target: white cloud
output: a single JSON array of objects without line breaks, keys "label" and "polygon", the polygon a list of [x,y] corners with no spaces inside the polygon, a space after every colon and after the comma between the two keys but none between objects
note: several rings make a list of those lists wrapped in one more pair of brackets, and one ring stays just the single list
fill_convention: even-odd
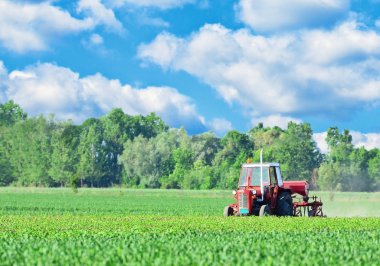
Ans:
[{"label": "white cloud", "polygon": [[375,22],[375,26],[379,28],[380,28],[380,19],[379,19]]},{"label": "white cloud", "polygon": [[82,12],[86,14],[93,20],[95,24],[99,24],[104,25],[110,30],[117,31],[115,32],[122,33],[124,30],[122,24],[117,19],[114,14],[113,10],[106,7],[102,4],[100,0],[79,0],[77,7],[77,12]]},{"label": "white cloud", "polygon": [[8,99],[12,99],[23,107],[28,112],[34,115],[42,113],[57,113],[59,118],[71,118],[77,121],[76,112],[82,108],[80,102],[83,97],[81,88],[82,88],[78,74],[73,72],[69,69],[49,64],[41,64],[34,66],[30,66],[21,71],[12,71],[9,75],[9,80],[7,84],[6,94]]},{"label": "white cloud", "polygon": [[364,28],[354,21],[347,21],[330,30],[317,30],[299,31],[286,34],[267,36],[254,35],[248,30],[230,30],[219,24],[206,25],[186,38],[180,38],[168,33],[159,34],[150,44],[144,44],[139,47],[138,56],[145,62],[152,62],[166,69],[186,72],[197,77],[215,89],[230,104],[239,103],[246,114],[252,114],[256,117],[268,117],[280,114],[284,117],[296,117],[300,114],[333,116],[338,117],[349,116],[354,110],[380,101],[380,66],[380,34],[372,30]]},{"label": "white cloud", "polygon": [[139,7],[147,7],[163,9],[169,9],[183,6],[190,3],[194,3],[196,1],[194,0],[108,0],[108,2],[111,6],[116,7],[121,7],[125,5],[129,5]]},{"label": "white cloud", "polygon": [[320,152],[326,154],[330,151],[329,150],[326,140],[325,140],[327,136],[327,132],[322,132],[320,133],[315,133],[313,134],[313,138],[316,143],[318,148],[319,148]]},{"label": "white cloud", "polygon": [[166,21],[161,18],[157,17],[153,17],[147,14],[141,14],[139,18],[138,19],[138,23],[140,23],[143,25],[147,25],[157,27],[168,28],[170,25],[170,23]]},{"label": "white cloud", "polygon": [[263,123],[264,127],[272,127],[277,126],[283,129],[285,129],[288,127],[288,123],[290,122],[294,122],[298,124],[302,122],[301,120],[296,118],[285,116],[283,116],[279,114],[274,114],[276,115],[272,115],[264,117],[254,117],[252,121],[252,125],[254,126],[258,125],[259,122]]},{"label": "white cloud", "polygon": [[6,68],[5,67],[3,62],[1,60],[0,62],[0,102],[4,102],[6,101],[5,88],[5,81],[6,81],[8,77],[7,78],[8,73]]},{"label": "white cloud", "polygon": [[348,21],[339,25],[333,31],[319,30],[315,30],[306,32],[301,36],[304,48],[306,48],[305,57],[313,62],[324,64],[336,63],[339,60],[357,56],[363,56],[380,55],[380,36],[376,31],[361,29],[362,25],[354,21]]},{"label": "white cloud", "polygon": [[139,56],[142,58],[148,58],[152,61],[160,65],[161,67],[166,68],[174,64],[173,60],[174,60],[179,52],[176,50],[182,45],[182,41],[173,35],[166,33],[162,33],[156,37],[154,42],[148,45],[144,45],[144,44],[139,47]]},{"label": "white cloud", "polygon": [[99,25],[103,25],[109,30],[122,34],[124,31],[122,24],[118,21],[112,9],[108,8],[102,4],[100,0],[80,0],[77,4],[77,12],[85,15],[85,19],[79,19],[74,17],[67,11],[59,7],[54,5],[54,1],[44,1],[36,3],[2,0],[0,3],[0,43],[7,49],[15,52],[22,53],[30,51],[38,51],[48,49],[50,43],[58,36],[92,30]]},{"label": "white cloud", "polygon": [[232,123],[229,121],[223,118],[215,118],[217,119],[213,119],[209,124],[210,129],[214,132],[219,135],[223,135],[227,132],[233,129]]},{"label": "white cloud", "polygon": [[104,40],[102,36],[96,33],[92,33],[88,38],[85,38],[81,40],[81,44],[87,49],[97,54],[98,55],[105,57],[113,56],[114,55],[112,51],[106,48],[104,44]]},{"label": "white cloud", "polygon": [[355,147],[359,148],[360,147],[365,147],[367,150],[375,148],[379,148],[380,150],[380,133],[363,133],[355,131],[350,131],[350,133],[352,136],[352,143],[353,143]]},{"label": "white cloud", "polygon": [[4,65],[3,61],[0,61],[0,77],[5,76],[3,75],[7,74],[7,70]]},{"label": "white cloud", "polygon": [[48,42],[51,37],[61,34],[73,33],[94,28],[94,22],[88,18],[82,20],[74,18],[67,12],[58,7],[54,6],[49,2],[43,2],[36,4],[3,0],[0,3],[0,43],[7,49],[20,53],[28,51],[43,50],[48,48]]},{"label": "white cloud", "polygon": [[93,45],[102,45],[104,41],[102,37],[98,34],[92,34],[90,37],[90,43]]},{"label": "white cloud", "polygon": [[176,89],[168,87],[149,87],[142,89],[134,88],[127,84],[121,84],[119,80],[110,80],[99,74],[83,77],[70,69],[47,63],[28,66],[23,70],[14,70],[7,76],[5,92],[6,99],[12,99],[19,104],[31,115],[54,113],[60,119],[71,119],[76,122],[80,122],[87,118],[100,116],[113,108],[120,107],[127,113],[132,115],[141,114],[145,115],[151,112],[155,112],[172,126],[186,126],[205,131],[205,119],[197,113],[195,105],[190,98],[179,93]]},{"label": "white cloud", "polygon": [[333,24],[335,23],[347,15],[349,11],[350,0],[289,0],[285,1],[281,0],[240,0],[236,7],[237,15],[239,19],[247,25],[259,32],[269,32],[293,29],[296,28],[319,27]]},{"label": "white cloud", "polygon": [[[375,148],[380,148],[380,133],[363,133],[356,131],[350,131],[350,133],[352,137],[352,141],[353,145],[357,148],[363,147],[368,150]],[[313,138],[316,142],[318,147],[322,153],[328,153],[329,151],[328,146],[325,140],[327,136],[327,132],[322,132],[320,133],[315,133],[313,134]]]}]

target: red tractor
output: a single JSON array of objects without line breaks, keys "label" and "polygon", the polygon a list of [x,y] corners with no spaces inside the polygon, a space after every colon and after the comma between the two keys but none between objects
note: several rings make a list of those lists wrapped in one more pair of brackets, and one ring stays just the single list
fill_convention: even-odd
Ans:
[{"label": "red tractor", "polygon": [[[232,192],[237,202],[226,207],[224,211],[225,216],[253,215],[260,216],[272,215],[281,216],[308,216],[312,217],[317,216],[323,217],[322,202],[313,196],[309,202],[309,185],[307,181],[283,181],[279,163],[248,163],[242,165],[242,167],[237,191]],[[302,197],[299,201],[293,202],[297,194]]]}]

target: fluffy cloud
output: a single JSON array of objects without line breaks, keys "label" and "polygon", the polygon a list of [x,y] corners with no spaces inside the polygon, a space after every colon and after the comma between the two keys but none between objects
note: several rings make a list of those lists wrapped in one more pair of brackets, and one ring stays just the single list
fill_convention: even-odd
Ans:
[{"label": "fluffy cloud", "polygon": [[375,22],[375,26],[379,28],[380,28],[380,19],[379,19]]},{"label": "fluffy cloud", "polygon": [[379,148],[380,150],[380,133],[367,133],[367,134],[355,131],[351,131],[350,133],[352,136],[352,141],[356,148],[357,147],[364,147],[367,149]]},{"label": "fluffy cloud", "polygon": [[5,67],[3,62],[1,60],[0,63],[0,102],[4,102],[6,99],[5,93],[5,89],[4,84],[8,77],[7,76],[7,69]]},{"label": "fluffy cloud", "polygon": [[259,32],[269,32],[285,30],[303,27],[319,27],[333,24],[348,15],[350,0],[289,0],[285,1],[281,0],[240,0],[236,7],[238,18],[247,25]]},{"label": "fluffy cloud", "polygon": [[227,132],[233,129],[232,124],[231,122],[223,118],[215,118],[217,119],[213,119],[209,124],[210,129],[214,132],[219,135],[223,135]]},{"label": "fluffy cloud", "polygon": [[235,31],[230,30],[218,24],[206,25],[196,32],[186,38],[180,38],[165,32],[159,35],[150,44],[144,44],[139,47],[138,56],[145,62],[152,62],[166,69],[185,71],[203,81],[215,89],[229,104],[238,103],[246,113],[255,117],[269,117],[280,114],[284,117],[296,117],[300,114],[333,116],[337,118],[348,117],[357,109],[380,101],[380,96],[380,58],[380,35],[375,31],[364,28],[354,21],[347,21],[329,30],[317,30],[299,31],[286,34],[268,36],[252,35],[250,31],[244,29]]},{"label": "fluffy cloud", "polygon": [[87,49],[96,53],[99,55],[103,56],[107,56],[113,53],[105,47],[103,37],[98,34],[94,33],[95,34],[91,34],[88,39],[84,38],[81,42],[83,46]]},{"label": "fluffy cloud", "polygon": [[3,62],[1,60],[0,63],[0,77],[5,76],[3,75],[7,74],[7,69],[5,67]]},{"label": "fluffy cloud", "polygon": [[108,8],[102,4],[100,0],[79,0],[77,7],[77,11],[85,13],[89,17],[93,20],[95,24],[99,24],[104,25],[110,30],[120,33],[124,31],[122,24],[118,21],[112,9]]},{"label": "fluffy cloud", "polygon": [[76,122],[80,122],[87,118],[101,115],[116,107],[120,107],[127,113],[132,115],[141,114],[145,115],[154,111],[172,126],[183,126],[201,131],[205,130],[205,119],[197,113],[196,108],[190,98],[181,94],[173,88],[167,87],[149,87],[142,89],[138,89],[126,84],[121,84],[119,80],[110,80],[99,74],[83,77],[69,69],[48,63],[31,65],[22,71],[16,70],[7,75],[6,87],[3,89],[7,99],[13,99],[32,115],[52,113],[56,114],[59,119],[71,119]]},{"label": "fluffy cloud", "polygon": [[49,43],[58,36],[92,30],[99,25],[103,25],[109,30],[119,33],[123,33],[123,26],[116,18],[112,9],[107,8],[98,0],[81,0],[78,2],[77,11],[86,16],[83,20],[74,17],[67,11],[59,7],[53,5],[54,1],[44,1],[36,3],[2,0],[0,3],[0,42],[6,49],[20,53],[31,51],[38,51],[48,49]]},{"label": "fluffy cloud", "polygon": [[[350,133],[352,136],[352,141],[353,145],[357,148],[364,147],[368,150],[375,148],[379,148],[380,150],[380,133],[363,133],[355,131],[351,131]],[[322,153],[328,153],[329,151],[328,146],[325,140],[327,136],[327,132],[323,132],[319,133],[314,133],[313,137],[316,142],[318,147]]]},{"label": "fluffy cloud", "polygon": [[139,7],[150,7],[162,9],[167,9],[184,6],[186,4],[193,3],[196,1],[194,0],[108,0],[108,3],[112,6],[116,7],[120,7],[125,5],[129,5]]},{"label": "fluffy cloud", "polygon": [[67,12],[53,5],[49,2],[43,2],[36,4],[4,0],[0,2],[0,43],[7,49],[18,52],[22,52],[47,49],[47,43],[50,37],[59,34],[73,33],[94,28],[94,22],[89,18],[81,20],[73,17]]},{"label": "fluffy cloud", "polygon": [[162,18],[150,16],[150,15],[145,13],[141,13],[139,16],[138,21],[141,25],[146,25],[155,27],[159,27],[166,28],[170,27],[170,23],[162,19]]},{"label": "fluffy cloud", "polygon": [[104,41],[102,37],[98,34],[92,34],[90,37],[89,42],[90,40],[91,45],[98,46],[98,45],[102,45]]},{"label": "fluffy cloud", "polygon": [[326,140],[325,140],[327,136],[327,132],[323,132],[319,133],[315,133],[313,134],[313,138],[317,145],[317,146],[321,152],[325,154],[329,152],[329,149]]},{"label": "fluffy cloud", "polygon": [[173,35],[164,32],[156,37],[156,39],[151,43],[147,45],[143,44],[139,47],[139,57],[153,62],[161,66],[162,68],[167,69],[175,64],[174,60],[176,60],[179,53],[178,49],[184,45],[184,40],[180,39]]},{"label": "fluffy cloud", "polygon": [[264,127],[272,127],[277,126],[283,129],[287,129],[289,121],[290,122],[300,123],[303,122],[299,119],[291,117],[285,116],[283,116],[279,114],[274,114],[276,115],[272,115],[264,117],[254,117],[252,121],[252,125],[255,126],[259,123],[263,123]]}]

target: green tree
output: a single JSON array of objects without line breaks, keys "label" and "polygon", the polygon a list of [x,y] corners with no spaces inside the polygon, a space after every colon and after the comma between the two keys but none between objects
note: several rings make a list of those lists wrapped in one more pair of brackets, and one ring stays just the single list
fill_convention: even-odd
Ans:
[{"label": "green tree", "polygon": [[80,127],[73,125],[69,122],[63,122],[58,124],[52,135],[51,146],[52,144],[51,166],[49,170],[49,174],[53,180],[62,186],[69,186],[75,181],[79,157],[78,151],[80,132]]},{"label": "green tree", "polygon": [[10,142],[12,134],[10,132],[13,125],[18,122],[26,119],[27,115],[18,104],[15,104],[12,100],[0,105],[0,186],[4,186],[14,182],[16,178],[13,174],[14,171],[12,167],[10,155],[11,151]]},{"label": "green tree", "polygon": [[106,160],[104,148],[103,143],[103,129],[101,124],[99,120],[95,119],[90,119],[92,120],[85,121],[82,126],[82,131],[80,136],[80,140],[78,148],[79,156],[79,162],[77,172],[77,176],[80,182],[81,186],[84,184],[92,186],[100,186],[102,183],[104,175],[104,164]]},{"label": "green tree", "polygon": [[6,186],[12,183],[15,179],[13,175],[13,171],[10,162],[9,157],[7,152],[6,141],[3,135],[4,134],[3,129],[0,135],[0,186]]},{"label": "green tree", "polygon": [[194,161],[199,161],[204,163],[204,164],[209,166],[213,164],[216,155],[221,148],[221,140],[212,133],[209,132],[198,135],[192,136],[191,139],[190,144],[190,148],[193,152],[194,156]]},{"label": "green tree", "polygon": [[252,157],[254,148],[254,145],[247,134],[243,134],[233,130],[228,132],[221,140],[221,145],[222,147],[215,157],[214,172],[219,176],[218,185],[216,185],[220,188],[232,188],[236,186],[236,183],[239,176],[241,166],[247,159]]},{"label": "green tree", "polygon": [[271,128],[272,127],[266,127],[265,129],[263,123],[259,123],[258,125],[250,130],[248,134],[252,142],[254,143],[254,147],[258,150],[263,149],[265,150],[273,145],[280,137],[284,130],[276,126]]},{"label": "green tree", "polygon": [[23,111],[21,107],[12,100],[9,101],[3,104],[0,104],[0,126],[9,126],[14,124],[19,121],[24,120],[27,118],[27,114]]},{"label": "green tree", "polygon": [[319,167],[322,160],[322,156],[317,147],[316,143],[313,139],[313,133],[309,123],[303,123],[297,124],[293,122],[288,123],[288,129],[282,133],[278,142],[274,145],[272,157],[281,164],[281,168],[285,178],[289,180],[306,180],[311,181],[312,174],[314,169]]},{"label": "green tree", "polygon": [[123,152],[124,147],[123,146],[126,141],[131,140],[139,136],[146,138],[154,138],[159,134],[168,130],[168,128],[160,118],[153,113],[146,116],[130,116],[124,113],[120,107],[112,110],[105,116],[101,118],[102,125],[104,129],[103,137],[104,135],[103,149],[105,153],[105,157],[106,161],[104,165],[104,170],[108,183],[121,183],[122,169],[122,165],[118,161]]},{"label": "green tree", "polygon": [[337,127],[333,127],[328,129],[327,134],[326,141],[330,150],[329,159],[334,162],[349,162],[349,158],[354,148],[353,144],[352,143],[352,137],[349,132],[348,130],[344,130],[343,133],[339,133],[339,129]]},{"label": "green tree", "polygon": [[[173,151],[173,157],[175,165],[173,173],[169,175],[168,180],[168,182],[164,185],[168,188],[191,188],[192,185],[186,186],[184,183],[185,178],[189,173],[192,170],[194,161],[193,162],[194,155],[191,149],[183,145]],[[190,184],[189,180],[187,180],[187,184]]]},{"label": "green tree", "polygon": [[154,188],[158,188],[162,186],[170,188],[169,175],[173,172],[175,164],[173,156],[173,151],[178,147],[181,140],[181,131],[174,129],[167,132],[163,132],[155,137],[148,139],[141,135],[132,140],[128,140],[124,145],[124,150],[119,159],[119,163],[123,166],[123,182],[128,186],[133,187]]},{"label": "green tree", "polygon": [[373,151],[372,153],[374,154],[373,158],[370,159],[368,165],[369,165],[368,169],[369,175],[371,179],[371,189],[374,190],[380,190],[380,150],[378,149],[373,149]]},{"label": "green tree", "polygon": [[371,181],[370,176],[368,173],[368,167],[370,155],[364,148],[355,149],[352,143],[352,138],[348,130],[344,130],[341,134],[338,128],[334,127],[328,129],[326,141],[328,144],[330,151],[319,171],[319,183],[321,189],[348,191],[367,191],[371,189]]},{"label": "green tree", "polygon": [[55,124],[52,118],[47,119],[41,116],[35,118],[31,118],[24,121],[20,121],[11,127],[8,133],[9,157],[13,170],[13,174],[17,179],[18,183],[22,185],[43,185],[50,186],[54,185],[54,181],[51,178],[48,172],[50,167],[52,149],[51,148],[51,139]]}]

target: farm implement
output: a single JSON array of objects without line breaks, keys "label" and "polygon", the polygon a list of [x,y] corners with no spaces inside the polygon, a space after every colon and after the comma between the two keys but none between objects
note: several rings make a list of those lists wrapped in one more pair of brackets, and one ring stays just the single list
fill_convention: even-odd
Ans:
[{"label": "farm implement", "polygon": [[[282,177],[280,166],[278,163],[262,163],[262,154],[260,163],[247,163],[242,165],[242,167],[237,190],[233,192],[236,202],[225,207],[224,212],[224,216],[238,216],[245,215],[266,216],[270,215],[283,216],[297,216],[320,217],[325,217],[322,209],[323,203],[315,196],[309,197],[309,185],[307,181],[284,181]],[[293,201],[298,195],[299,197],[298,201]]]}]

